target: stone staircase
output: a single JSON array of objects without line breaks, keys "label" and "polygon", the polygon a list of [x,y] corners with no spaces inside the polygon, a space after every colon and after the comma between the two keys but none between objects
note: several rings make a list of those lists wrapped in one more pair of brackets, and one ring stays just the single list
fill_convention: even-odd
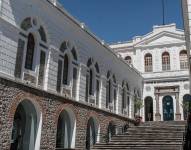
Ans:
[{"label": "stone staircase", "polygon": [[113,136],[110,142],[106,144],[107,143],[99,143],[95,145],[92,149],[93,150],[114,150],[112,149],[119,150],[182,150],[183,133],[184,131],[186,122],[182,121],[172,121],[168,122],[148,122],[144,123],[139,126],[137,126],[129,128],[127,132],[123,134]]}]

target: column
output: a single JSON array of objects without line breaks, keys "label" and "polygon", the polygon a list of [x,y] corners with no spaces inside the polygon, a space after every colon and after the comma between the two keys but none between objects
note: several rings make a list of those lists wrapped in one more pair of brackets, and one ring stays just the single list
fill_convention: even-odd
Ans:
[{"label": "column", "polygon": [[175,97],[176,101],[176,112],[175,117],[176,115],[176,121],[182,120],[181,119],[180,107],[179,102],[179,93],[176,93]]},{"label": "column", "polygon": [[157,121],[161,121],[161,116],[160,111],[159,107],[160,109],[159,104],[159,94],[155,94],[156,105],[156,109],[155,120]]}]

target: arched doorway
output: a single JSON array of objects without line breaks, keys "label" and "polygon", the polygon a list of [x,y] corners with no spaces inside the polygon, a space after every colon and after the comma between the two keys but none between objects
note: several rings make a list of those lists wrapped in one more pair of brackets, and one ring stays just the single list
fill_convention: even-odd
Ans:
[{"label": "arched doorway", "polygon": [[145,121],[153,121],[153,101],[152,97],[146,97],[145,100],[145,105],[144,103],[145,109]]},{"label": "arched doorway", "polygon": [[115,126],[113,122],[110,122],[108,126],[108,132],[107,130],[108,138],[108,143],[111,139],[113,135],[114,136],[116,134],[116,130]]},{"label": "arched doorway", "polygon": [[95,119],[91,117],[88,122],[87,126],[86,137],[86,149],[89,150],[90,150],[90,149],[97,141],[98,127]]},{"label": "arched doorway", "polygon": [[28,100],[23,100],[18,106],[15,113],[14,118],[12,131],[11,146],[10,150],[33,150],[37,148],[38,149],[36,142],[39,126],[39,117],[33,104]]},{"label": "arched doorway", "polygon": [[165,96],[163,99],[163,120],[165,121],[169,121],[174,120],[174,111],[173,102],[173,98],[170,96]]},{"label": "arched doorway", "polygon": [[188,119],[187,118],[188,112],[191,111],[191,95],[187,94],[183,96],[183,106],[182,104],[183,108],[184,116],[184,120]]},{"label": "arched doorway", "polygon": [[75,129],[76,125],[75,127],[76,122],[75,121],[75,117],[74,113],[70,110],[68,110],[66,109],[62,111],[58,119],[57,128],[57,132],[56,145],[56,149],[63,149],[74,148],[75,146]]}]

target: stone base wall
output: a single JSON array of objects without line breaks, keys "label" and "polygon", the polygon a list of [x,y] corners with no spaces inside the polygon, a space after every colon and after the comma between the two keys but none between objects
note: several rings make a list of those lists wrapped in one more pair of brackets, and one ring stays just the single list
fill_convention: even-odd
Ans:
[{"label": "stone base wall", "polygon": [[55,94],[48,93],[39,89],[36,89],[23,84],[12,81],[2,78],[0,78],[0,150],[9,150],[10,148],[12,129],[14,117],[15,112],[19,103],[24,100],[28,100],[37,106],[42,114],[42,126],[40,146],[40,150],[54,150],[56,146],[57,120],[60,114],[65,108],[69,108],[73,111],[76,116],[76,135],[75,140],[76,138],[75,147],[77,149],[85,149],[86,131],[88,121],[90,117],[96,118],[99,124],[100,128],[100,134],[106,134],[108,126],[111,121],[118,125],[133,124],[133,120],[130,120],[124,117],[113,114],[103,110],[86,105],[81,103],[66,99]]}]

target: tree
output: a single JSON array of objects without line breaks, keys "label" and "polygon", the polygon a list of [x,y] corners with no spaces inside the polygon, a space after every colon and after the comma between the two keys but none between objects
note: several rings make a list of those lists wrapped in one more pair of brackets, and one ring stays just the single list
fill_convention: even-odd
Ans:
[{"label": "tree", "polygon": [[144,107],[143,102],[141,99],[135,98],[134,105],[135,110],[135,114],[136,114],[140,116],[140,109]]}]

